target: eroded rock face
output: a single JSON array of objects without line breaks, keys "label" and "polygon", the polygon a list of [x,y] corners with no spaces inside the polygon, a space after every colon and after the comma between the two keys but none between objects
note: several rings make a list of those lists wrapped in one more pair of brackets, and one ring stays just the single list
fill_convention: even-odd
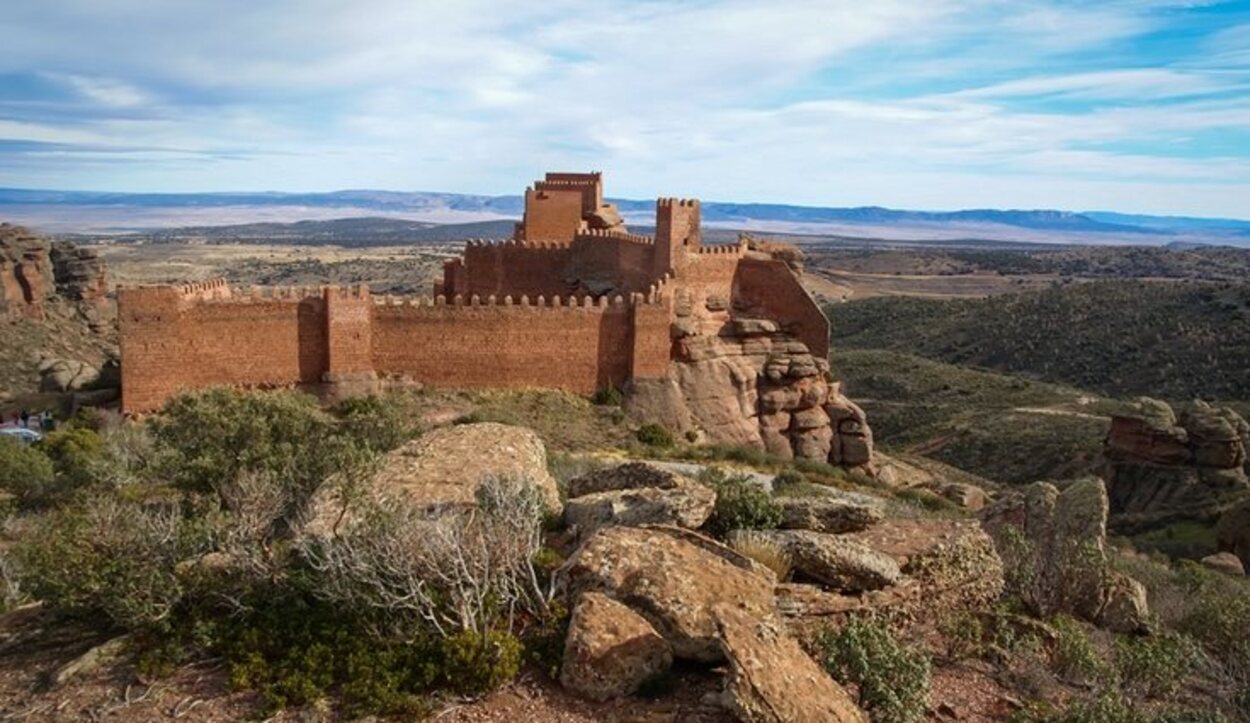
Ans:
[{"label": "eroded rock face", "polygon": [[5,223],[0,225],[0,314],[12,317],[24,317],[38,320],[44,318],[44,302],[55,292],[55,281],[51,262],[48,256],[48,243],[24,228]]},{"label": "eroded rock face", "polygon": [[868,716],[856,706],[846,691],[812,660],[775,619],[756,619],[732,605],[722,604],[714,607],[713,614],[718,628],[721,649],[731,668],[724,695],[726,705],[740,721],[751,723],[792,723],[802,721],[829,723],[867,723]]},{"label": "eroded rock face", "polygon": [[981,514],[982,523],[993,539],[1016,591],[1033,611],[1043,617],[1063,611],[1115,630],[1126,631],[1146,628],[1148,614],[1144,592],[1139,584],[1110,570],[1105,540],[1109,503],[1104,483],[1095,477],[1072,482],[1062,492],[1049,483],[1038,483],[1005,493]]},{"label": "eroded rock face", "polygon": [[646,619],[672,647],[676,658],[717,663],[724,656],[717,640],[717,628],[711,609],[718,603],[731,603],[753,617],[761,618],[774,613],[774,575],[764,567],[709,538],[681,528],[665,526],[637,527],[602,527],[581,546],[559,571],[559,582],[573,595],[597,591],[627,604]]},{"label": "eroded rock face", "polygon": [[791,555],[794,571],[834,589],[845,592],[857,592],[880,589],[898,582],[901,573],[898,563],[889,555],[848,538],[806,530],[777,530],[773,531],[756,531],[755,534],[774,541]]},{"label": "eroded rock face", "polygon": [[570,621],[560,673],[560,683],[567,689],[582,697],[599,701],[631,695],[648,679],[668,669],[672,663],[672,649],[647,621],[625,605],[599,593],[589,592],[580,597]]},{"label": "eroded rock face", "polygon": [[681,434],[692,433],[716,443],[753,447],[787,459],[798,457],[850,467],[862,467],[872,463],[873,437],[863,411],[841,393],[839,384],[829,381],[828,361],[813,357],[806,346],[778,329],[772,320],[748,318],[701,319],[691,311],[683,316],[681,304],[672,331],[676,355],[667,378],[660,380],[635,380],[627,390],[626,409],[637,419],[659,423]]},{"label": "eroded rock face", "polygon": [[43,359],[38,366],[38,371],[40,375],[40,392],[63,392],[78,391],[94,383],[100,379],[100,370],[84,362],[67,359]]},{"label": "eroded rock face", "polygon": [[105,267],[95,250],[63,241],[57,241],[50,244],[49,253],[57,293],[66,299],[93,303],[102,301],[108,294],[108,285]]},{"label": "eroded rock face", "polygon": [[489,476],[522,478],[536,485],[550,510],[560,510],[560,502],[556,483],[548,471],[545,447],[537,433],[525,428],[495,423],[476,423],[438,428],[390,452],[374,481],[379,488],[404,493],[419,505],[438,506],[474,505],[478,486]]},{"label": "eroded rock face", "polygon": [[1132,415],[1114,417],[1106,443],[1107,483],[1113,526],[1120,532],[1131,533],[1178,520],[1213,522],[1222,514],[1250,496],[1250,483],[1244,470],[1250,425],[1232,410],[1195,401],[1178,414],[1164,402],[1143,398],[1138,400]]}]

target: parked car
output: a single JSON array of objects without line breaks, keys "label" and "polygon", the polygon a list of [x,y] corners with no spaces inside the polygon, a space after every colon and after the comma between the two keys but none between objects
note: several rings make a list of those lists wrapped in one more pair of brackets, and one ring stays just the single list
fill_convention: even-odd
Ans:
[{"label": "parked car", "polygon": [[40,433],[30,429],[21,427],[4,427],[0,429],[0,434],[9,437],[14,438],[25,444],[31,444],[42,439],[42,435]]}]

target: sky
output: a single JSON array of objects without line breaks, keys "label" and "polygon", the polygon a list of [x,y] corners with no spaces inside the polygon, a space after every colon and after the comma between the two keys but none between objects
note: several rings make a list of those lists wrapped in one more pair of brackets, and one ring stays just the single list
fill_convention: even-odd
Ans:
[{"label": "sky", "polygon": [[0,187],[159,192],[374,189],[516,194],[545,170],[602,170],[610,197],[645,198],[665,195],[726,201],[838,206],[877,205],[912,209],[1035,208],[1250,218],[1250,2],[1146,0],[699,0],[690,2],[417,0],[0,0],[4,40],[0,53]]}]

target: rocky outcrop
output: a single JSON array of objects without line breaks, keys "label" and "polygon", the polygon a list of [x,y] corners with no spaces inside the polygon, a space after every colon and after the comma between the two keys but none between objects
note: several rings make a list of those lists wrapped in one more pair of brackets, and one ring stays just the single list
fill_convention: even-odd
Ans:
[{"label": "rocky outcrop", "polygon": [[19,226],[0,224],[0,316],[19,317],[42,320],[45,316],[47,302],[58,297],[74,304],[94,326],[101,324],[99,307],[105,303],[108,292],[107,276],[104,265],[93,250],[64,241],[50,242]]},{"label": "rocky outcrop", "polygon": [[476,423],[438,428],[390,452],[373,481],[378,488],[404,494],[417,504],[434,507],[471,505],[475,503],[477,490],[483,479],[491,476],[521,478],[536,486],[550,510],[559,511],[560,503],[557,486],[548,469],[545,446],[537,433],[525,428],[495,423]]},{"label": "rocky outcrop", "polygon": [[870,613],[887,615],[899,620],[928,618],[934,609],[949,612],[982,610],[1000,598],[1004,584],[1002,563],[992,541],[976,522],[960,520],[914,519],[886,519],[881,523],[861,532],[844,535],[847,539],[891,557],[902,573],[895,584],[876,590],[851,594],[827,590],[815,585],[792,583],[779,585],[777,605],[792,625],[818,627],[823,624],[838,624],[851,617]]},{"label": "rocky outcrop", "polygon": [[87,363],[75,360],[51,358],[41,360],[37,368],[40,376],[40,383],[39,388],[41,392],[66,392],[79,391],[97,382],[100,378],[100,370]]},{"label": "rocky outcrop", "polygon": [[772,531],[757,531],[753,533],[774,542],[790,555],[794,571],[823,585],[842,592],[859,592],[878,589],[897,583],[901,573],[898,563],[891,557],[868,546],[844,537],[805,530],[776,530]]},{"label": "rocky outcrop", "polygon": [[1105,542],[1109,503],[1104,483],[1094,477],[1072,483],[1061,491],[1049,483],[1036,483],[1022,489],[1005,493],[981,514],[982,524],[991,536],[1007,570],[1009,586],[1033,612],[1042,616],[1064,612],[1117,631],[1131,631],[1146,628],[1148,615],[1144,590],[1140,584],[1111,569]]},{"label": "rocky outcrop", "polygon": [[5,223],[0,225],[0,315],[37,319],[44,319],[44,302],[54,294],[56,286],[51,261],[48,256],[48,245],[45,240],[36,236],[24,228]]},{"label": "rocky outcrop", "polygon": [[784,529],[805,530],[828,533],[843,533],[860,531],[880,522],[884,517],[884,504],[834,497],[794,497],[778,496],[774,500],[780,508],[783,516],[780,527]]},{"label": "rocky outcrop", "polygon": [[839,383],[829,381],[828,361],[813,356],[805,345],[782,331],[773,320],[745,317],[702,319],[690,312],[683,315],[680,302],[672,331],[676,355],[666,379],[633,381],[627,390],[626,408],[635,418],[662,424],[675,432],[694,435],[712,442],[758,448],[787,459],[798,457],[850,467],[863,467],[872,463],[873,435],[862,410],[842,394]]},{"label": "rocky outcrop", "polygon": [[600,701],[627,696],[636,691],[644,682],[669,668],[672,663],[672,649],[646,620],[625,605],[599,593],[588,592],[580,598],[571,617],[560,673],[560,682],[567,689],[585,698]]},{"label": "rocky outcrop", "polygon": [[1143,398],[1138,400],[1131,414],[1113,417],[1105,448],[1107,485],[1113,526],[1119,532],[1132,533],[1179,520],[1213,522],[1223,513],[1250,497],[1250,483],[1244,469],[1247,445],[1250,440],[1250,424],[1230,409],[1194,402],[1177,413],[1164,402]]},{"label": "rocky outcrop", "polygon": [[627,604],[642,616],[671,645],[675,658],[711,662],[723,659],[712,607],[720,603],[731,603],[754,618],[762,618],[775,613],[774,596],[775,575],[761,565],[715,541],[694,532],[671,526],[605,527],[594,533],[560,569],[557,580],[573,596],[596,591]]},{"label": "rocky outcrop", "polygon": [[729,676],[723,697],[727,708],[741,721],[748,723],[790,723],[802,721],[829,723],[867,723],[868,717],[854,703],[846,691],[812,660],[776,620],[754,618],[731,605],[721,604],[713,609],[722,651],[729,664]]}]

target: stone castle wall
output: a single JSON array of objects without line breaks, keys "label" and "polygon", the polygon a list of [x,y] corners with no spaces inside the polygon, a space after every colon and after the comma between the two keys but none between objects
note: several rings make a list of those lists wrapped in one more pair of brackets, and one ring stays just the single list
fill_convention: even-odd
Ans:
[{"label": "stone castle wall", "polygon": [[662,287],[628,297],[463,297],[398,300],[371,296],[366,288],[281,289],[238,296],[222,280],[188,286],[119,289],[123,366],[123,409],[128,412],[152,411],[181,390],[221,385],[248,387],[284,386],[344,380],[375,375],[401,377],[442,387],[548,387],[588,394],[610,385],[618,387],[637,374],[663,373],[668,365],[670,300]]}]

